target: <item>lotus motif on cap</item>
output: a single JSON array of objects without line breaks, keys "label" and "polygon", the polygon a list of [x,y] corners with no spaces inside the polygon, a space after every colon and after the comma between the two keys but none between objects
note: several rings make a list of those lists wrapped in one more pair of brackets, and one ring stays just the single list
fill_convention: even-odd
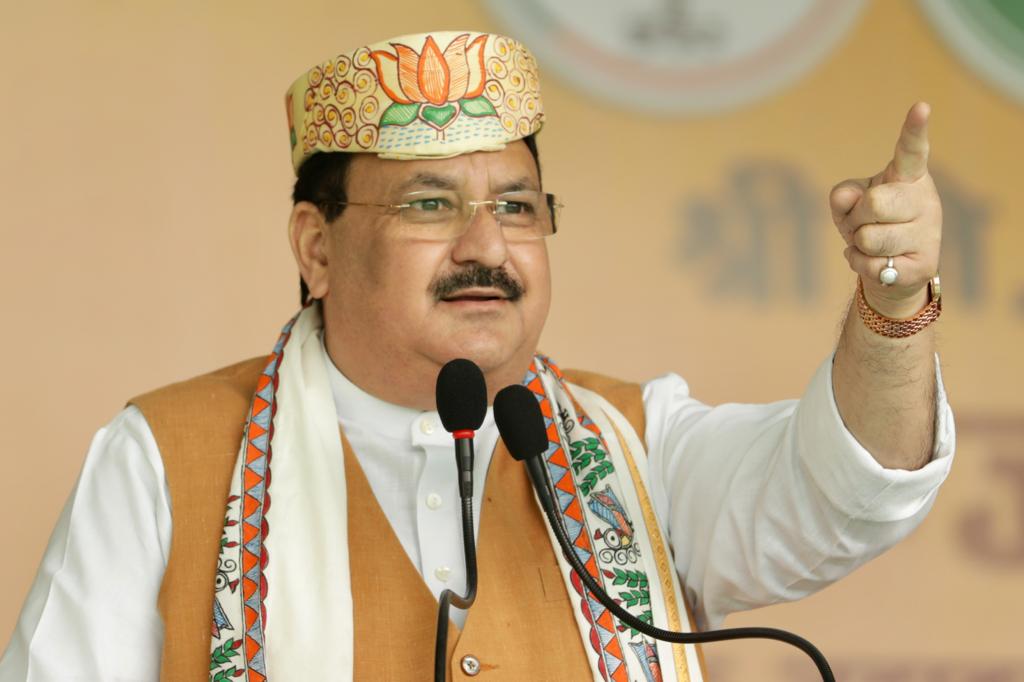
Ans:
[{"label": "lotus motif on cap", "polygon": [[443,138],[444,132],[461,114],[476,117],[497,115],[492,103],[482,95],[487,80],[484,64],[484,47],[489,35],[480,35],[471,42],[467,33],[458,35],[442,50],[432,36],[428,36],[420,52],[402,43],[391,43],[395,53],[384,50],[371,51],[381,88],[393,103],[382,113],[380,125],[405,126],[418,119],[437,131],[439,138]]}]

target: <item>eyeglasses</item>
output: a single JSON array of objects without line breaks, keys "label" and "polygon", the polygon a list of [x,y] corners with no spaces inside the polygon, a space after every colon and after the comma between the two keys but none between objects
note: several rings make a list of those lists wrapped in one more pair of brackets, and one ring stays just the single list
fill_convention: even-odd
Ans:
[{"label": "eyeglasses", "polygon": [[561,207],[553,194],[534,191],[519,191],[500,194],[491,200],[472,201],[464,199],[457,191],[431,189],[404,194],[399,203],[389,204],[377,203],[328,201],[319,202],[319,206],[356,206],[385,208],[398,214],[400,228],[411,237],[444,240],[456,238],[465,232],[473,219],[478,207],[486,207],[502,229],[507,241],[527,241],[540,239],[555,233],[557,213]]}]

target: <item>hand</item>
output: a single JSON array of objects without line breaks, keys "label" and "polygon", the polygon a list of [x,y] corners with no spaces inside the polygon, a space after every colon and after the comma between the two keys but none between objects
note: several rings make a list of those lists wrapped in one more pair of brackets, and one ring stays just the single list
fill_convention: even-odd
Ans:
[{"label": "hand", "polygon": [[[833,221],[848,246],[844,252],[851,269],[861,277],[866,299],[873,309],[884,316],[899,319],[913,316],[927,304],[927,283],[938,271],[941,240],[942,210],[937,191],[927,168],[929,147],[926,129],[931,107],[926,103],[920,102],[912,106],[905,119],[892,159],[883,171],[868,179],[848,179],[836,185],[829,194]],[[880,282],[879,273],[886,267],[887,257],[892,257],[899,276],[894,284],[886,286]]]}]

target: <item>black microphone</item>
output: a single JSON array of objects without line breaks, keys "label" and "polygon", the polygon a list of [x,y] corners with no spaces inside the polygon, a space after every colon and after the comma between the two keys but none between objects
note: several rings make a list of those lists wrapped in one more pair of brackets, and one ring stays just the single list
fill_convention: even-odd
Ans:
[{"label": "black microphone", "polygon": [[513,458],[524,463],[534,488],[540,500],[543,509],[555,508],[544,464],[541,457],[546,451],[549,444],[544,419],[535,396],[529,389],[519,385],[513,385],[503,389],[496,395],[494,403],[494,417],[502,438]]},{"label": "black microphone", "polygon": [[473,470],[474,458],[473,439],[476,431],[483,423],[487,409],[487,391],[484,377],[477,364],[465,359],[457,359],[449,362],[442,368],[437,378],[435,395],[437,411],[445,429],[453,434],[455,445],[456,463],[458,471],[462,529],[467,581],[467,595],[462,596],[448,589],[441,592],[439,602],[435,649],[434,679],[438,682],[445,682],[447,666],[447,639],[450,605],[467,610],[475,600],[478,578],[473,513]]},{"label": "black microphone", "polygon": [[724,629],[690,633],[665,630],[644,622],[627,611],[608,595],[584,567],[571,544],[561,518],[554,503],[551,482],[544,464],[539,456],[548,449],[548,440],[543,416],[534,393],[522,385],[511,385],[499,391],[494,402],[494,417],[503,441],[514,458],[525,463],[531,480],[546,516],[566,559],[591,594],[621,621],[632,628],[658,640],[686,644],[699,644],[745,638],[765,638],[784,642],[800,649],[812,659],[825,682],[836,682],[830,667],[822,653],[807,640],[799,636],[780,629],[753,627]]},{"label": "black microphone", "polygon": [[455,438],[456,460],[459,472],[459,492],[463,499],[472,497],[473,437],[482,424],[487,412],[487,390],[483,375],[477,364],[465,359],[455,359],[444,365],[437,378],[435,394],[437,410],[443,426]]}]

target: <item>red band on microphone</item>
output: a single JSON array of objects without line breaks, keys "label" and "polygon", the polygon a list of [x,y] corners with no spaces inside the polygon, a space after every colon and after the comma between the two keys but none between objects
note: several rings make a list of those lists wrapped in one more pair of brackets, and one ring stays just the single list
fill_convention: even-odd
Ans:
[{"label": "red band on microphone", "polygon": [[475,434],[474,430],[465,429],[463,430],[456,430],[451,433],[455,439],[473,439]]}]

